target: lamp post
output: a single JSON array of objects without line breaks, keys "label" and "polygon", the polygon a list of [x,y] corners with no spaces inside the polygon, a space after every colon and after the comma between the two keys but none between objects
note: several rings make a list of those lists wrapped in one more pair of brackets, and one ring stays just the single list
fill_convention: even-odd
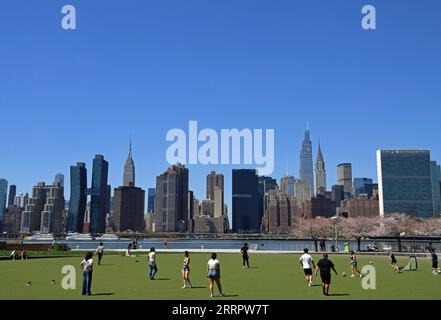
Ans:
[{"label": "lamp post", "polygon": [[338,217],[336,216],[330,218],[332,221],[334,229],[334,243],[335,251],[337,252],[339,251],[338,244],[338,225],[337,221]]}]

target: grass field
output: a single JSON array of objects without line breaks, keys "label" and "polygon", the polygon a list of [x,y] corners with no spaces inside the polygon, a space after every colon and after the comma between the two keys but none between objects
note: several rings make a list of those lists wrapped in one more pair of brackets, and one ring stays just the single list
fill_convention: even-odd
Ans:
[{"label": "grass field", "polygon": [[[157,253],[159,271],[156,280],[152,281],[147,278],[147,267],[145,254],[137,258],[112,255],[104,256],[102,266],[95,265],[93,276],[92,297],[81,297],[82,272],[79,267],[81,258],[75,257],[21,261],[0,261],[0,299],[85,299],[89,300],[102,299],[131,299],[166,300],[209,299],[208,285],[205,276],[205,268],[210,254],[191,254],[191,277],[194,289],[181,289],[182,284],[180,272],[183,255],[171,253]],[[329,256],[335,264],[339,275],[333,277],[330,297],[322,296],[319,278],[314,279],[314,286],[310,288],[306,286],[302,269],[298,263],[299,254],[253,254],[250,259],[252,269],[242,269],[241,254],[219,254],[222,270],[222,284],[227,297],[221,299],[259,300],[336,299],[343,300],[354,299],[441,299],[441,275],[435,277],[431,272],[431,264],[429,259],[418,259],[419,271],[395,273],[389,269],[389,260],[385,257],[358,256],[360,269],[371,261],[376,269],[376,290],[363,290],[360,278],[341,277],[342,272],[350,273],[349,256]],[[64,265],[74,265],[77,271],[76,290],[64,290],[61,286],[62,275],[61,270]],[[408,258],[398,258],[399,264],[403,266],[408,263]],[[28,281],[32,281],[32,286],[25,285]],[[313,255],[316,262],[320,255]],[[57,284],[50,284],[53,279]]]}]

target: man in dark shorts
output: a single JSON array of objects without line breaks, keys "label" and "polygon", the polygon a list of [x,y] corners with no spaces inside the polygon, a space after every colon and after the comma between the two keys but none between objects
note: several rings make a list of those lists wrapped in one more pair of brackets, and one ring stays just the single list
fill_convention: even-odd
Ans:
[{"label": "man in dark shorts", "polygon": [[315,271],[315,276],[320,270],[320,275],[322,280],[322,284],[323,294],[327,296],[329,295],[329,289],[331,282],[331,269],[337,276],[337,272],[332,261],[328,259],[328,253],[325,252],[323,255],[323,259],[322,259],[318,262],[317,267]]},{"label": "man in dark shorts", "polygon": [[242,256],[243,260],[243,268],[249,268],[249,256],[248,254],[249,248],[247,243],[244,243],[244,245],[241,249]]},{"label": "man in dark shorts", "polygon": [[389,250],[388,254],[391,260],[390,266],[393,270],[393,271],[397,272],[396,271],[400,272],[400,269],[397,263],[397,261],[395,255],[390,251]]},{"label": "man in dark shorts", "polygon": [[433,271],[432,272],[435,276],[436,274],[437,276],[440,271],[438,264],[438,257],[436,253],[435,249],[432,249],[431,251],[432,267]]}]

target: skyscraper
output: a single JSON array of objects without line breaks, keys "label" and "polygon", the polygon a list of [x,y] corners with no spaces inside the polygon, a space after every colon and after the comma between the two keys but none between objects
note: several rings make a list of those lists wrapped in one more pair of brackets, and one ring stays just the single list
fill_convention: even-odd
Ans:
[{"label": "skyscraper", "polygon": [[432,160],[431,165],[432,187],[433,200],[434,212],[434,216],[438,219],[441,215],[441,166],[437,164],[437,162]]},{"label": "skyscraper", "polygon": [[23,193],[20,193],[15,197],[14,201],[14,205],[21,208],[25,208],[26,204],[27,204],[29,199],[29,195],[28,193],[24,194]]},{"label": "skyscraper", "polygon": [[105,232],[106,220],[106,215],[108,212],[110,205],[110,199],[108,195],[108,169],[109,165],[102,155],[96,155],[93,161],[92,188],[88,190],[88,194],[91,195],[90,225],[89,230],[91,234],[103,233]]},{"label": "skyscraper", "polygon": [[262,176],[258,176],[258,187],[259,204],[258,206],[259,210],[259,214],[258,218],[261,222],[266,211],[266,204],[267,206],[266,196],[268,192],[278,189],[278,187],[277,180],[271,177]]},{"label": "skyscraper", "polygon": [[286,175],[281,178],[281,192],[289,196],[295,196],[295,183],[296,179],[292,176],[285,174]]},{"label": "skyscraper", "polygon": [[14,204],[14,200],[16,195],[16,185],[11,185],[9,189],[8,202],[8,204],[6,205],[10,206]]},{"label": "skyscraper", "polygon": [[223,215],[224,193],[224,177],[222,174],[218,174],[214,171],[212,171],[208,176],[207,174],[206,183],[206,195],[207,199],[210,199],[216,201],[216,196],[215,191],[216,187],[218,189],[218,193],[220,192],[221,199],[218,199],[219,204],[220,206],[221,204],[222,208],[221,210]]},{"label": "skyscraper", "polygon": [[337,184],[342,185],[344,188],[345,196],[346,198],[350,198],[353,193],[352,171],[352,164],[350,163],[342,163],[337,166],[337,177],[338,181]]},{"label": "skyscraper", "polygon": [[183,164],[178,164],[169,168],[162,174],[156,178],[156,198],[155,203],[156,225],[155,223],[156,232],[185,232],[188,228],[187,216],[188,212],[188,195],[189,171]]},{"label": "skyscraper", "polygon": [[268,192],[266,199],[266,209],[265,214],[263,220],[263,225],[265,232],[270,233],[287,233],[291,231],[293,218],[296,214],[297,206],[296,202],[295,197],[289,196],[285,193],[281,192],[277,189]]},{"label": "skyscraper", "polygon": [[130,140],[128,159],[127,157],[124,168],[123,181],[123,186],[129,187],[130,186],[135,186],[135,166],[134,162],[132,158],[132,145]]},{"label": "skyscraper", "polygon": [[44,209],[44,206],[46,202],[46,186],[44,182],[39,182],[34,186],[32,190],[32,194],[28,201],[22,214],[21,224],[21,232],[26,233],[30,233],[39,230],[41,225],[41,213]]},{"label": "skyscraper", "polygon": [[60,186],[64,188],[64,174],[60,173],[59,173],[55,176],[54,185],[58,183]]},{"label": "skyscraper", "polygon": [[372,195],[372,191],[373,179],[367,178],[354,178],[353,187],[355,198],[359,197],[360,194],[367,194],[371,199]]},{"label": "skyscraper", "polygon": [[377,150],[378,187],[379,189],[380,216],[386,216],[393,213],[402,213],[414,216],[420,218],[430,218],[434,217],[432,190],[430,151],[426,150]]},{"label": "skyscraper", "polygon": [[261,219],[259,219],[259,209],[258,178],[256,170],[244,169],[233,169],[232,175],[233,175],[232,181],[233,187],[232,201],[233,211],[232,213],[233,217],[233,233],[255,233],[260,232],[261,223]]},{"label": "skyscraper", "polygon": [[150,213],[154,212],[155,206],[156,189],[154,188],[149,188],[148,191],[148,212]]},{"label": "skyscraper", "polygon": [[118,231],[126,231],[128,230],[141,232],[145,230],[144,221],[145,197],[145,191],[140,188],[133,186],[122,186],[114,190],[114,202],[113,221]]},{"label": "skyscraper", "polygon": [[300,156],[300,170],[299,174],[300,176],[300,180],[307,181],[310,187],[310,194],[314,194],[314,179],[313,166],[312,147],[312,143],[310,139],[310,135],[309,126],[308,126],[306,131],[302,145]]},{"label": "skyscraper", "polygon": [[326,181],[326,174],[325,163],[323,155],[321,149],[320,143],[319,142],[318,152],[316,161],[315,174],[315,194],[317,195],[322,188],[325,192],[327,188]]},{"label": "skyscraper", "polygon": [[76,166],[71,166],[70,169],[71,193],[70,198],[69,210],[67,228],[67,232],[71,232],[82,233],[87,202],[87,171],[85,163],[77,163]]},{"label": "skyscraper", "polygon": [[43,233],[64,233],[64,217],[63,215],[65,207],[64,190],[60,183],[55,181],[51,186],[46,186],[44,210],[41,213],[41,222],[39,230]]},{"label": "skyscraper", "polygon": [[64,218],[63,216],[65,203],[64,202],[64,188],[57,182],[55,182],[51,185],[47,185],[43,182],[38,182],[33,188],[32,193],[32,197],[30,197],[24,211],[22,212],[21,227],[21,232],[27,233],[31,233],[36,231],[40,231],[44,233],[60,233],[64,232],[63,228]]},{"label": "skyscraper", "polygon": [[3,221],[3,216],[5,212],[6,206],[8,186],[8,181],[4,179],[0,179],[0,227]]}]

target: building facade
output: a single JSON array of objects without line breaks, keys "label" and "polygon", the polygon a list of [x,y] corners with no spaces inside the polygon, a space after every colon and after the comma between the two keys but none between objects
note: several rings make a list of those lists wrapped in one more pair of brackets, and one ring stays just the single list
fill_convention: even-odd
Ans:
[{"label": "building facade", "polygon": [[145,198],[145,191],[140,188],[132,186],[122,186],[114,190],[114,202],[113,221],[118,232],[119,231],[129,231],[127,230],[142,232],[145,230],[144,220]]},{"label": "building facade", "polygon": [[155,206],[156,189],[154,188],[149,188],[148,191],[148,212],[150,213],[154,212]]},{"label": "building facade", "polygon": [[437,218],[441,217],[441,166],[437,164],[437,162],[432,160],[431,165],[432,189],[433,201],[434,213],[434,217]]},{"label": "building facade", "polygon": [[308,127],[305,133],[300,154],[300,167],[299,174],[300,180],[309,182],[310,191],[310,195],[314,194],[314,179],[313,164],[312,147],[312,143],[310,139],[310,132]]},{"label": "building facade", "polygon": [[128,187],[135,186],[135,164],[132,155],[132,145],[130,140],[128,157],[126,161],[124,166],[123,179],[123,186]]},{"label": "building facade", "polygon": [[344,206],[347,210],[348,216],[350,218],[367,217],[371,218],[380,216],[379,203],[378,195],[374,195],[373,197],[369,198],[367,194],[362,194],[358,197],[353,199],[345,200],[344,202]]},{"label": "building facade", "polygon": [[233,169],[232,176],[232,182],[233,186],[232,195],[232,201],[233,233],[256,233],[260,232],[261,224],[261,220],[259,217],[259,204],[260,198],[258,192],[259,185],[258,182],[258,178],[256,170],[244,169]]},{"label": "building facade", "polygon": [[14,202],[16,195],[16,185],[11,185],[9,189],[9,192],[7,205],[8,207],[14,204]]},{"label": "building facade", "polygon": [[267,233],[288,233],[292,230],[293,220],[297,213],[297,205],[295,197],[288,195],[278,190],[274,190],[269,192],[266,199],[266,211],[263,220],[263,230]]},{"label": "building facade", "polygon": [[155,203],[156,225],[156,232],[186,232],[188,229],[187,215],[188,211],[189,174],[188,170],[183,164],[178,164],[169,168],[162,174],[156,178],[156,199]]},{"label": "building facade", "polygon": [[352,164],[350,163],[342,163],[344,164],[339,164],[337,167],[337,177],[338,181],[337,184],[342,185],[344,188],[345,198],[349,198],[352,196],[353,192],[352,170]]},{"label": "building facade", "polygon": [[8,181],[4,179],[0,179],[0,227],[3,221],[3,217],[6,209],[7,202],[8,182]]},{"label": "building facade", "polygon": [[324,158],[322,153],[320,143],[319,145],[318,152],[316,161],[315,174],[315,194],[317,195],[319,191],[319,190],[324,189],[325,191],[327,190],[326,175],[326,171]]},{"label": "building facade", "polygon": [[426,150],[377,150],[377,157],[378,185],[379,192],[380,214],[382,217],[394,213],[402,213],[414,216],[420,218],[430,218],[434,217],[432,190],[431,164],[430,159],[430,151]]},{"label": "building facade", "polygon": [[69,205],[69,209],[67,227],[67,232],[78,233],[82,233],[83,231],[84,217],[86,209],[87,203],[87,173],[86,164],[78,162],[75,166],[70,166],[70,175],[71,191]]},{"label": "building facade", "polygon": [[110,198],[109,194],[111,190],[110,186],[108,186],[108,172],[109,164],[102,155],[96,155],[93,161],[92,186],[88,191],[88,193],[91,197],[90,221],[89,232],[93,234],[105,233],[106,225],[106,217],[110,210]]}]

